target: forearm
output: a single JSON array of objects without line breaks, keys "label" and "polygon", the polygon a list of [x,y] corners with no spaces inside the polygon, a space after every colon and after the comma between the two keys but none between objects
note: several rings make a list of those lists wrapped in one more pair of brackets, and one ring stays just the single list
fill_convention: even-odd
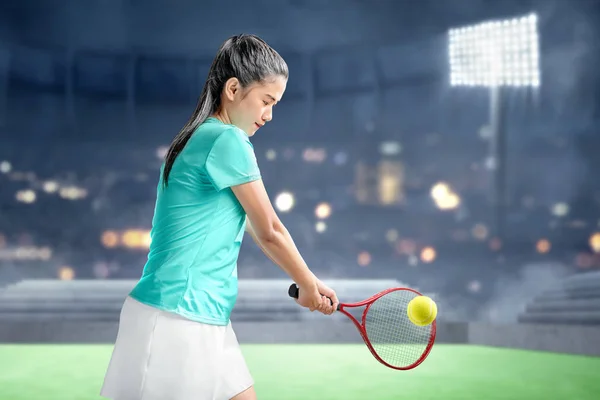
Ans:
[{"label": "forearm", "polygon": [[256,234],[248,221],[248,231],[257,245],[269,259],[287,273],[299,286],[310,287],[316,284],[317,278],[310,270],[301,256],[289,232],[282,226],[274,231],[274,233],[270,240],[261,240]]},{"label": "forearm", "polygon": [[256,245],[260,248],[267,258],[269,258],[273,263],[277,265],[277,263],[274,259],[273,257],[268,251],[261,243],[259,239],[257,237],[255,233],[248,224],[248,228],[247,231],[251,236]]}]

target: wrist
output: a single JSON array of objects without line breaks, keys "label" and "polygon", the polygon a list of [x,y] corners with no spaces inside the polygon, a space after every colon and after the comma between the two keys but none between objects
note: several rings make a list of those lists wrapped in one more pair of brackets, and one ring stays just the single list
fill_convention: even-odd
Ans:
[{"label": "wrist", "polygon": [[318,291],[318,285],[317,280],[312,274],[300,279],[296,280],[296,283],[298,287],[304,291],[306,291],[313,292]]}]

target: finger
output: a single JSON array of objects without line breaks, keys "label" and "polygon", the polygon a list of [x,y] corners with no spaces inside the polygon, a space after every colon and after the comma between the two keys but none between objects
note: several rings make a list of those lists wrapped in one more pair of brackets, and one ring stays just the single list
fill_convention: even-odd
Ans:
[{"label": "finger", "polygon": [[323,310],[323,300],[322,295],[319,300],[319,302],[317,308],[319,312],[322,312]]},{"label": "finger", "polygon": [[322,287],[320,290],[321,295],[323,295],[329,298],[331,298],[333,294],[334,296],[334,292],[331,288],[327,287]]},{"label": "finger", "polygon": [[322,312],[327,315],[330,315],[331,313],[331,304],[329,298],[325,296],[323,296],[322,299],[322,303],[323,307],[322,308]]},{"label": "finger", "polygon": [[332,303],[332,308],[334,312],[338,310],[339,304],[340,304],[338,299],[336,297],[336,300],[333,300],[332,298],[333,305]]},{"label": "finger", "polygon": [[335,304],[338,300],[336,293],[332,289],[328,288],[324,288],[321,294],[327,297],[328,304],[331,305]]},{"label": "finger", "polygon": [[329,315],[333,314],[336,310],[335,305],[330,303],[329,304]]},{"label": "finger", "polygon": [[323,312],[323,306],[324,308],[323,301],[323,297],[321,296],[319,300],[318,307],[317,305],[317,309],[319,312]]},{"label": "finger", "polygon": [[323,313],[327,315],[331,314],[330,313],[331,305],[329,297],[323,296]]},{"label": "finger", "polygon": [[338,303],[339,305],[339,300],[335,291],[332,291],[331,295],[329,296],[333,304],[333,306],[337,307]]},{"label": "finger", "polygon": [[320,311],[320,310],[322,306],[322,301],[317,302],[313,304],[313,306],[316,311]]},{"label": "finger", "polygon": [[335,310],[334,306],[331,299],[329,297],[327,300],[328,311],[329,309],[330,314],[334,312]]}]

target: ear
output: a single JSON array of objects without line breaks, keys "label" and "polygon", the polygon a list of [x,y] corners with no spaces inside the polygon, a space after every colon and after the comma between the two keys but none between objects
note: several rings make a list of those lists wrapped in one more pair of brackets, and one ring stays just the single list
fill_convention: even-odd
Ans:
[{"label": "ear", "polygon": [[236,95],[239,92],[241,88],[239,80],[237,78],[233,77],[233,78],[228,79],[225,84],[223,89],[225,97],[230,101],[234,101]]}]

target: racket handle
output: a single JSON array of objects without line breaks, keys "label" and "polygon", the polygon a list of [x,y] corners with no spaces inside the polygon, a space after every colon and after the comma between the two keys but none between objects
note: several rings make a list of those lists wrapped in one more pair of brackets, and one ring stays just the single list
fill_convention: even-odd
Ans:
[{"label": "racket handle", "polygon": [[298,299],[299,295],[299,288],[296,283],[292,283],[289,288],[288,291],[288,295],[293,298]]},{"label": "racket handle", "polygon": [[[298,299],[299,295],[299,287],[297,286],[298,285],[294,283],[292,284],[291,284],[288,290],[288,295],[293,298]],[[330,304],[332,305],[333,303],[331,299],[329,297]],[[338,311],[339,309],[339,304],[338,306]]]}]

